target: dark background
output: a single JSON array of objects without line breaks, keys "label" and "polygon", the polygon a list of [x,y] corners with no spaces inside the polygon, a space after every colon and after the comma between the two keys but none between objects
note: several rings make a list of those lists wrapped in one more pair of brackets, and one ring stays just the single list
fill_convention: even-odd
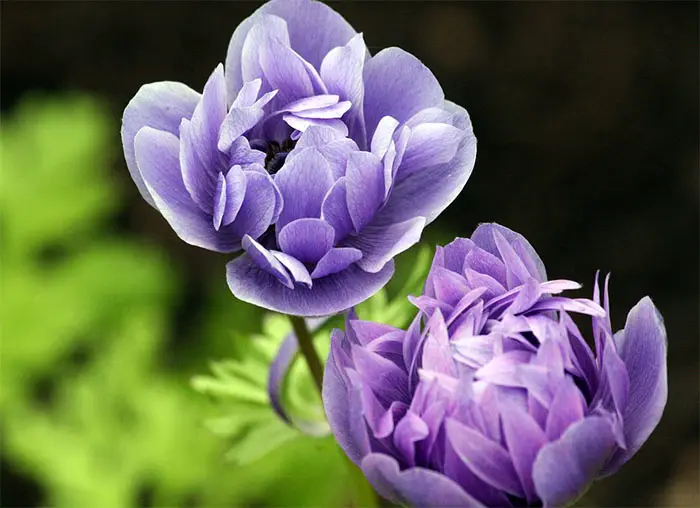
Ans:
[{"label": "dark background", "polygon": [[[550,275],[584,281],[589,292],[595,270],[612,271],[612,318],[614,328],[622,328],[628,308],[649,293],[665,318],[669,340],[669,400],[665,416],[647,444],[619,474],[595,487],[589,502],[607,506],[684,505],[698,500],[698,189],[698,2],[559,2],[555,3],[455,2],[348,2],[332,4],[364,37],[372,52],[388,46],[400,46],[419,57],[437,75],[448,98],[469,110],[479,142],[476,169],[462,194],[428,231],[427,239],[468,236],[479,221],[497,221],[526,235],[544,259]],[[233,28],[257,7],[247,2],[2,2],[2,7],[1,107],[5,113],[29,90],[88,90],[108,99],[116,119],[142,83],[167,79],[185,82],[199,91],[214,66],[223,60]],[[130,191],[127,211],[115,227],[132,230],[163,245],[189,268],[192,299],[197,297],[199,275],[221,268],[209,254],[178,241],[161,218],[140,199],[121,159],[114,164],[114,175]],[[22,480],[18,477],[3,482],[6,497]]]}]

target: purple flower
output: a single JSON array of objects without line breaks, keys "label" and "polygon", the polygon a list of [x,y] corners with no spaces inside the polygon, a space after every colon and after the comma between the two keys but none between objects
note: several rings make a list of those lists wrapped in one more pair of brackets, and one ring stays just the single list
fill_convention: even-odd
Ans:
[{"label": "purple flower", "polygon": [[[530,244],[520,235],[494,223],[479,226],[470,239],[458,239],[437,251],[423,294],[413,300],[421,311],[407,331],[349,316],[345,333],[335,329],[324,381],[324,403],[332,431],[349,457],[360,466],[378,492],[393,501],[420,506],[563,506],[577,499],[596,478],[612,474],[641,447],[661,418],[667,396],[666,363],[666,335],[661,316],[647,296],[629,312],[625,328],[613,335],[609,321],[607,279],[601,308],[597,279],[592,300],[565,298],[558,294],[580,286],[568,280],[547,280],[543,264]],[[568,313],[573,312],[591,317],[596,352],[595,356]]]},{"label": "purple flower", "polygon": [[180,237],[188,243],[219,252],[245,252],[227,266],[228,283],[235,297],[275,311],[308,316],[334,314],[366,299],[382,287],[393,274],[393,257],[417,242],[425,225],[435,219],[459,194],[474,167],[476,143],[467,111],[448,101],[435,77],[417,58],[397,48],[384,49],[371,58],[363,40],[342,17],[324,4],[307,0],[275,0],[264,5],[238,26],[231,39],[224,67],[218,66],[209,78],[201,95],[181,83],[163,82],[144,85],[128,105],[123,116],[122,138],[129,171],[144,198],[161,213]]}]

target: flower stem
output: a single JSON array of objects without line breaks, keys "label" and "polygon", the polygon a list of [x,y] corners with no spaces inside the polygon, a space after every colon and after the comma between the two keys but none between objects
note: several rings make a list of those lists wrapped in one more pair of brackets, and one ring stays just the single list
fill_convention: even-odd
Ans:
[{"label": "flower stem", "polygon": [[289,317],[299,345],[299,349],[307,364],[320,396],[322,392],[323,378],[323,365],[313,343],[313,338],[303,317],[289,315]]}]

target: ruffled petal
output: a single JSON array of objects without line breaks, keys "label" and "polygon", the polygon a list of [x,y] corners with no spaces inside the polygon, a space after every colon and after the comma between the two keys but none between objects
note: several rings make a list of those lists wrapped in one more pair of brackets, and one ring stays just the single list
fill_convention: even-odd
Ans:
[{"label": "ruffled petal", "polygon": [[508,452],[498,444],[488,439],[478,432],[453,419],[446,419],[446,426],[447,435],[455,451],[462,461],[471,469],[474,474],[487,483],[516,496],[524,497],[524,491]]},{"label": "ruffled petal", "polygon": [[288,223],[299,218],[319,218],[321,214],[321,206],[327,192],[334,183],[333,175],[327,162],[316,148],[306,148],[292,159],[287,161],[280,171],[275,175],[275,182],[286,201],[277,223],[278,231]]},{"label": "ruffled petal", "polygon": [[392,116],[402,124],[420,110],[441,105],[444,101],[444,94],[437,80],[430,70],[414,56],[398,48],[388,48],[381,51],[365,63],[364,77],[365,85],[365,95],[364,110],[367,136],[371,138],[381,118],[385,116]]},{"label": "ruffled petal", "polygon": [[[472,136],[466,136],[462,140],[454,156],[449,162],[428,167],[412,173],[400,180],[394,181],[386,204],[379,214],[385,222],[400,222],[418,216],[425,217],[428,224],[433,221],[461,192],[470,176],[474,166],[476,155],[476,139]],[[397,177],[400,172],[400,167],[397,171]]]},{"label": "ruffled petal", "polygon": [[192,200],[184,186],[181,175],[178,157],[179,149],[179,141],[173,134],[144,126],[137,134],[134,140],[135,155],[142,179],[157,208],[182,240],[192,245],[220,252],[231,252],[240,248],[239,243],[230,237],[223,235],[217,235],[212,223],[211,217],[204,213]]},{"label": "ruffled petal", "polygon": [[311,218],[302,218],[289,223],[280,230],[278,237],[278,242],[283,252],[294,257],[303,263],[317,263],[333,246],[335,233],[332,227],[327,223],[321,219]]},{"label": "ruffled petal", "polygon": [[[536,271],[530,274],[541,282],[547,280],[546,271],[543,263],[538,254],[526,238],[504,226],[494,223],[485,223],[479,225],[471,236],[472,241],[478,246],[493,255],[501,259],[500,253],[496,245],[494,232],[498,231],[515,250],[521,260],[527,266],[529,264],[535,267]],[[529,258],[530,263],[525,262],[525,258]],[[519,246],[516,250],[515,245]]]},{"label": "ruffled petal", "polygon": [[350,248],[332,248],[319,260],[310,276],[314,279],[324,277],[328,275],[340,272],[362,257],[362,253],[358,249]]},{"label": "ruffled petal", "polygon": [[355,231],[359,232],[371,221],[382,202],[384,197],[384,182],[382,165],[378,157],[370,152],[356,152],[351,154],[348,159],[346,179],[347,197],[347,206]]},{"label": "ruffled petal", "polygon": [[377,272],[395,256],[406,250],[419,241],[425,224],[425,218],[417,217],[401,223],[388,225],[370,224],[363,229],[359,235],[347,238],[344,243],[351,247],[359,249],[363,254],[362,259],[358,261],[358,265],[364,270],[372,272]]},{"label": "ruffled petal", "polygon": [[244,171],[246,182],[244,199],[234,221],[220,230],[222,234],[240,240],[247,234],[255,240],[262,235],[272,223],[280,201],[277,189],[269,175],[255,171]]},{"label": "ruffled petal", "polygon": [[377,273],[366,273],[355,264],[350,266],[344,271],[314,280],[312,289],[297,286],[294,290],[287,288],[271,275],[262,270],[247,256],[241,256],[227,264],[227,281],[234,296],[241,300],[271,310],[288,314],[306,316],[323,316],[337,313],[359,304],[380,290],[393,275],[394,269],[393,263],[389,263]]},{"label": "ruffled petal", "polygon": [[335,183],[325,196],[322,206],[321,218],[327,222],[334,228],[335,234],[335,242],[336,244],[342,240],[352,231],[353,227],[352,220],[348,209],[347,200],[346,177],[341,177]]},{"label": "ruffled petal", "polygon": [[629,393],[626,407],[623,412],[625,437],[627,450],[618,450],[606,466],[604,475],[611,474],[634,455],[649,436],[660,420],[666,404],[668,394],[666,357],[667,353],[667,337],[662,317],[649,297],[645,297],[629,312],[624,330],[614,335],[620,357],[625,364],[629,378]]},{"label": "ruffled petal", "polygon": [[213,213],[214,200],[218,174],[228,168],[222,153],[217,149],[219,132],[227,112],[227,105],[223,66],[219,64],[205,84],[201,100],[195,109],[191,121],[183,120],[181,127],[180,162],[185,186],[195,202],[207,213]]},{"label": "ruffled petal", "polygon": [[363,458],[369,451],[369,442],[364,419],[360,416],[362,412],[362,404],[360,398],[359,387],[347,386],[339,371],[343,366],[337,364],[332,351],[341,347],[342,331],[334,330],[331,336],[331,351],[324,372],[322,397],[326,415],[334,436],[343,450],[354,463],[359,466]]},{"label": "ruffled petal", "polygon": [[396,175],[396,180],[399,181],[422,169],[450,162],[456,154],[462,140],[469,134],[453,126],[443,123],[425,123],[412,128],[402,160]]},{"label": "ruffled petal", "polygon": [[350,137],[361,142],[363,148],[366,141],[363,106],[364,100],[364,89],[363,76],[364,64],[368,54],[362,35],[357,33],[345,46],[335,48],[328,52],[320,66],[320,74],[330,93],[338,94],[342,100],[346,100],[352,102],[352,108],[345,116],[344,120],[348,128]]},{"label": "ruffled petal", "polygon": [[134,146],[134,138],[141,128],[147,126],[179,136],[180,124],[183,118],[190,119],[200,99],[201,95],[182,83],[165,81],[143,85],[125,108],[122,120],[121,136],[125,158],[129,172],[143,198],[151,205],[156,206],[147,189],[137,165]]},{"label": "ruffled petal", "polygon": [[362,470],[372,485],[380,495],[393,502],[407,505],[434,508],[462,507],[467,508],[484,508],[484,505],[473,498],[468,494],[456,483],[444,475],[434,471],[422,468],[412,468],[401,471],[396,460],[388,455],[377,453],[372,453],[363,458],[361,464]]},{"label": "ruffled petal", "polygon": [[615,440],[610,422],[604,417],[589,417],[569,427],[559,440],[544,446],[535,460],[533,468],[533,480],[538,495],[546,507],[565,506],[571,504],[586,491],[615,447]]}]

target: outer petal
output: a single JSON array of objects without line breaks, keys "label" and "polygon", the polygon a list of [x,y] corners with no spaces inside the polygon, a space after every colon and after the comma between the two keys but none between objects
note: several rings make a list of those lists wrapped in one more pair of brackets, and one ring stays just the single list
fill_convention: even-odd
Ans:
[{"label": "outer petal", "polygon": [[262,270],[247,256],[241,256],[227,264],[227,281],[234,296],[241,300],[264,308],[288,314],[306,316],[323,316],[337,313],[360,303],[373,295],[387,283],[394,271],[393,263],[387,263],[378,273],[369,273],[362,270],[355,264],[338,273],[314,280],[312,288],[298,287],[291,289],[285,287],[272,276]]},{"label": "outer petal", "polygon": [[483,505],[468,494],[456,483],[447,477],[437,472],[422,468],[411,468],[401,472],[395,459],[385,454],[373,453],[366,456],[362,461],[361,467],[369,481],[382,496],[394,502],[419,507],[483,507]]},{"label": "outer petal", "polygon": [[277,224],[278,231],[288,223],[296,219],[309,217],[318,218],[321,214],[321,206],[326,193],[334,183],[333,175],[327,162],[316,148],[311,147],[304,150],[292,159],[287,161],[283,167],[275,176],[275,181],[285,200],[285,204]]},{"label": "outer petal", "polygon": [[560,440],[544,446],[537,457],[533,467],[533,480],[537,493],[546,506],[564,506],[574,502],[586,491],[615,447],[615,439],[610,421],[602,417],[589,417],[569,427]]},{"label": "outer petal", "polygon": [[184,121],[181,125],[180,163],[185,186],[196,203],[204,210],[209,213],[213,212],[214,197],[218,173],[228,169],[223,156],[217,149],[219,130],[227,112],[225,83],[223,70],[223,66],[219,64],[213,72],[205,84],[201,100],[195,109],[191,121]]},{"label": "outer petal", "polygon": [[180,121],[184,118],[190,119],[201,95],[182,83],[165,81],[143,85],[127,105],[123,113],[121,135],[125,158],[130,174],[143,198],[151,205],[156,206],[146,187],[136,163],[134,144],[134,139],[137,133],[142,127],[147,126],[179,136]]},{"label": "outer petal", "polygon": [[[385,207],[381,211],[379,215],[388,222],[400,222],[418,216],[426,217],[426,223],[432,222],[459,194],[469,178],[474,167],[476,155],[476,138],[468,134],[461,142],[454,157],[447,163],[435,165],[412,173],[405,178],[394,182]],[[400,167],[397,174],[401,171]]]},{"label": "outer petal", "polygon": [[356,34],[345,46],[332,49],[324,58],[320,68],[320,74],[330,93],[338,94],[341,100],[349,100],[352,104],[352,110],[345,115],[345,121],[349,129],[350,137],[363,143],[363,149],[366,136],[364,128],[364,114],[363,110],[364,94],[363,71],[367,53],[362,34]]},{"label": "outer petal", "polygon": [[229,96],[234,97],[243,84],[241,72],[241,54],[246,36],[253,25],[258,22],[261,14],[277,15],[286,21],[291,47],[313,66],[319,68],[324,56],[333,48],[345,45],[357,32],[334,10],[322,3],[308,0],[273,0],[263,5],[237,27],[229,44],[226,60],[226,73]]},{"label": "outer petal", "polygon": [[354,152],[348,158],[346,179],[347,199],[347,207],[356,232],[360,232],[373,218],[384,197],[384,186],[382,165],[378,157],[370,152]]},{"label": "outer petal", "polygon": [[346,386],[338,370],[341,366],[337,365],[333,355],[333,349],[341,347],[342,334],[341,330],[334,330],[331,336],[331,351],[324,371],[323,388],[322,396],[326,415],[333,434],[341,447],[352,461],[359,466],[363,458],[369,451],[369,445],[365,422],[363,417],[359,389],[352,386]]},{"label": "outer petal", "polygon": [[179,142],[173,134],[147,127],[143,127],[134,139],[135,154],[144,183],[157,208],[182,240],[193,245],[212,250],[223,252],[231,252],[239,248],[238,242],[231,238],[215,232],[210,215],[206,215],[191,199],[184,186],[180,172],[178,156]]},{"label": "outer petal", "polygon": [[397,224],[386,226],[371,224],[364,228],[358,236],[346,239],[347,246],[354,247],[362,251],[363,257],[357,263],[362,269],[372,272],[377,272],[395,256],[406,250],[419,241],[423,229],[425,225],[425,219],[421,217],[416,218]]},{"label": "outer petal", "polygon": [[[498,231],[516,251],[519,256],[526,266],[530,265],[536,267],[536,272],[530,275],[536,276],[540,282],[547,280],[546,271],[543,263],[539,256],[527,239],[518,233],[496,223],[484,223],[479,225],[471,236],[471,238],[476,245],[497,257],[501,259],[500,251],[497,247],[494,235],[494,231]],[[524,259],[528,257],[529,263]]]},{"label": "outer petal", "polygon": [[618,450],[604,470],[604,475],[612,474],[634,454],[647,439],[660,420],[667,401],[667,368],[666,364],[667,344],[666,331],[660,314],[649,297],[645,297],[629,312],[624,330],[615,335],[619,355],[625,364],[629,377],[629,392],[627,405],[623,412],[624,428],[627,450]]},{"label": "outer petal", "polygon": [[367,137],[371,138],[380,119],[385,116],[392,116],[402,124],[422,109],[442,105],[444,101],[444,94],[437,80],[430,70],[414,56],[398,48],[388,48],[381,51],[365,63],[365,97],[364,108]]}]

